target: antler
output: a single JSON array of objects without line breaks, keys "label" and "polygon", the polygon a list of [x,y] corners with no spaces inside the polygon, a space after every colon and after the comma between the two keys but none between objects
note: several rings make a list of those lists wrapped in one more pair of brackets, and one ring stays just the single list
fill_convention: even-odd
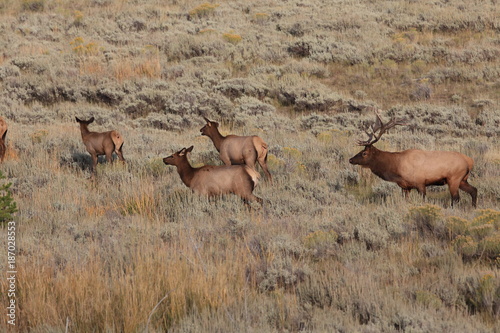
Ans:
[{"label": "antler", "polygon": [[[389,122],[385,124],[383,123],[379,112],[381,110],[375,110],[376,118],[375,122],[370,125],[371,133],[369,133],[365,128],[364,132],[368,135],[369,139],[364,141],[362,140],[358,140],[358,145],[367,146],[372,145],[377,142],[386,131],[391,128],[397,125],[407,125],[405,118],[392,118]],[[380,133],[376,134],[377,130]]]}]

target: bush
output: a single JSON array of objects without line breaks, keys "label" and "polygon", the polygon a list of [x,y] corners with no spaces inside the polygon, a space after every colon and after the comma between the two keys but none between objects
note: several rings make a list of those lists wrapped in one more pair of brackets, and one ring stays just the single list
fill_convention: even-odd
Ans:
[{"label": "bush", "polygon": [[[8,222],[13,220],[13,214],[18,211],[16,203],[12,196],[12,192],[10,188],[13,183],[7,183],[0,186],[0,223]],[[3,174],[0,170],[0,179],[5,179]]]},{"label": "bush", "polygon": [[480,210],[478,215],[470,221],[456,217],[449,217],[446,226],[449,236],[452,240],[452,244],[456,251],[464,257],[468,259],[480,257],[494,261],[498,260],[500,256],[500,212],[490,209]]},{"label": "bush", "polygon": [[243,114],[251,116],[262,116],[271,117],[275,114],[276,110],[271,104],[264,103],[257,99],[252,97],[243,97],[237,100],[238,106],[236,109],[236,114]]},{"label": "bush", "polygon": [[406,106],[391,109],[388,114],[389,117],[402,117],[408,119],[410,129],[416,129],[427,132],[429,134],[440,137],[444,135],[462,136],[466,134],[470,134],[474,129],[474,124],[469,114],[465,108],[458,106],[444,107],[422,104],[414,106]]},{"label": "bush", "polygon": [[23,11],[40,12],[42,12],[44,10],[45,6],[45,0],[23,0],[21,4],[21,7]]},{"label": "bush", "polygon": [[469,309],[470,313],[474,314],[480,312],[486,313],[494,318],[498,318],[500,314],[500,279],[491,274],[485,274],[481,276],[471,276],[467,277],[460,287],[461,292]]},{"label": "bush", "polygon": [[235,45],[239,43],[242,39],[241,35],[237,34],[229,33],[225,33],[222,35],[224,40],[230,43]]},{"label": "bush", "polygon": [[415,207],[410,208],[409,212],[409,216],[411,220],[415,222],[418,231],[423,235],[431,234],[440,239],[445,238],[446,236],[446,229],[444,226],[443,220],[442,209],[435,205],[425,205],[421,206]]},{"label": "bush", "polygon": [[189,12],[190,17],[195,17],[199,18],[206,17],[214,13],[216,8],[220,6],[219,4],[204,3],[199,5],[191,10]]},{"label": "bush", "polygon": [[254,80],[250,79],[239,78],[236,78],[223,81],[215,87],[215,90],[220,92],[226,96],[232,99],[237,98],[244,96],[250,96],[262,99],[269,94],[269,88],[258,82]]}]

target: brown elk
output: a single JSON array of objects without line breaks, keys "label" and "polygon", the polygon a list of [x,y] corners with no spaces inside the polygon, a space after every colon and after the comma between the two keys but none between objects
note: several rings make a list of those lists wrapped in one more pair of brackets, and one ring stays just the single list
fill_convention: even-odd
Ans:
[{"label": "brown elk", "polygon": [[83,142],[87,150],[90,154],[92,158],[92,170],[94,174],[98,160],[98,156],[105,155],[108,162],[111,163],[113,160],[112,155],[114,151],[121,161],[125,162],[122,151],[124,140],[120,133],[114,130],[106,132],[92,132],[88,130],[88,125],[94,121],[94,117],[92,117],[88,120],[81,120],[77,117],[75,117],[77,122],[79,123]]},{"label": "brown elk", "polygon": [[2,116],[1,118],[0,116],[0,162],[3,162],[7,148],[6,150],[6,143],[5,145],[7,131],[8,129],[7,123]]},{"label": "brown elk", "polygon": [[407,199],[411,189],[416,189],[425,198],[427,186],[448,184],[451,197],[451,205],[459,200],[459,188],[471,195],[473,208],[477,203],[477,189],[469,184],[467,180],[473,167],[474,162],[471,158],[460,153],[451,151],[429,151],[413,149],[397,152],[388,152],[377,149],[373,146],[387,130],[397,125],[405,125],[404,119],[393,119],[387,123],[383,124],[380,114],[376,111],[377,119],[371,126],[371,133],[365,132],[369,135],[369,139],[365,141],[358,141],[358,145],[365,146],[363,150],[349,160],[350,164],[359,165],[369,169],[376,175],[384,180],[397,183],[402,188],[403,194]]},{"label": "brown elk", "polygon": [[217,166],[207,165],[197,168],[193,168],[187,159],[187,154],[193,150],[193,146],[188,148],[184,148],[170,156],[164,158],[163,161],[166,165],[172,165],[176,167],[181,179],[185,185],[197,193],[203,195],[210,197],[218,196],[224,194],[232,193],[241,197],[246,204],[252,201],[256,201],[262,204],[263,200],[252,193],[257,183],[260,176],[255,170],[245,165],[241,165]]},{"label": "brown elk", "polygon": [[219,124],[204,117],[206,124],[203,128],[200,129],[201,134],[209,137],[213,142],[217,150],[220,154],[221,159],[225,165],[235,165],[244,164],[254,169],[257,161],[260,165],[265,173],[268,180],[272,183],[272,177],[267,167],[268,145],[258,136],[241,136],[231,135],[223,136],[218,129]]}]

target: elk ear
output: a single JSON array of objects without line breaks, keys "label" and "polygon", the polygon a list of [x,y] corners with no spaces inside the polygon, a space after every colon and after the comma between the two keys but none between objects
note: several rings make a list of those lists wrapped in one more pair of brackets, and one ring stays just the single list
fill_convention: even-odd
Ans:
[{"label": "elk ear", "polygon": [[77,117],[75,116],[76,121],[79,123],[82,121]]},{"label": "elk ear", "polygon": [[88,120],[88,124],[92,123],[93,121],[94,123],[94,119],[95,120],[93,116]]},{"label": "elk ear", "polygon": [[6,129],[2,136],[2,141],[6,141],[5,140],[7,133],[8,129]]},{"label": "elk ear", "polygon": [[193,150],[194,146],[190,146],[190,147],[186,149],[186,153],[191,152]]}]

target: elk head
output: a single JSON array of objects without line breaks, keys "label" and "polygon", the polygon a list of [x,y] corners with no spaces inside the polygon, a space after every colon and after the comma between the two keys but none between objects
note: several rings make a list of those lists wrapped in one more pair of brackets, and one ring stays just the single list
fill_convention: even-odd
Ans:
[{"label": "elk head", "polygon": [[349,160],[350,163],[356,165],[367,166],[373,158],[373,156],[377,153],[378,149],[372,146],[376,143],[387,130],[398,125],[406,125],[406,120],[403,118],[392,118],[389,122],[384,124],[382,120],[378,109],[375,113],[376,113],[376,118],[374,122],[369,126],[370,132],[366,128],[364,131],[368,136],[368,140],[358,140],[358,145],[366,147],[363,150]]},{"label": "elk head", "polygon": [[369,146],[365,146],[364,150],[363,150],[351,158],[349,160],[350,163],[354,165],[360,165],[363,167],[368,167],[367,165],[373,158],[373,156],[376,152],[376,148],[372,146],[368,145]]},{"label": "elk head", "polygon": [[188,148],[184,148],[177,152],[169,156],[164,158],[163,161],[166,165],[173,165],[175,166],[179,164],[181,160],[185,159],[187,154],[193,150],[193,146],[192,146]]},{"label": "elk head", "polygon": [[205,117],[203,117],[204,119],[207,123],[205,126],[200,129],[201,134],[210,137],[210,135],[216,131],[218,132],[218,129],[219,123],[210,121],[210,120]]}]

